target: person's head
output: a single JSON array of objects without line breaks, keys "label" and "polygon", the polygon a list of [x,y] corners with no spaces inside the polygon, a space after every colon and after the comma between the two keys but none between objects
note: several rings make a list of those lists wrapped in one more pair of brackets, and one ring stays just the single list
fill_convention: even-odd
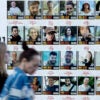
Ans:
[{"label": "person's head", "polygon": [[98,1],[96,5],[96,11],[100,11],[100,1]]},{"label": "person's head", "polygon": [[50,63],[55,64],[56,64],[57,58],[57,53],[53,51],[51,53],[50,51],[49,59]]},{"label": "person's head", "polygon": [[18,33],[19,31],[17,26],[12,26],[11,30],[12,32],[13,37],[14,36],[18,36]]},{"label": "person's head", "polygon": [[16,2],[14,1],[11,2],[11,7],[15,8],[16,6]]},{"label": "person's head", "polygon": [[82,6],[81,12],[82,11],[84,11],[88,9],[90,12],[90,4],[88,3],[84,3]]},{"label": "person's head", "polygon": [[36,71],[39,66],[40,62],[40,53],[34,49],[33,48],[29,48],[26,44],[26,42],[23,42],[23,46],[22,44],[23,48],[24,51],[20,54],[19,61],[20,65],[18,66],[22,66],[20,67],[27,73],[32,74]]},{"label": "person's head", "polygon": [[88,62],[92,63],[92,53],[89,51],[88,50],[86,57],[86,58],[88,61]]},{"label": "person's head", "polygon": [[18,52],[14,51],[12,53],[12,60],[17,60],[17,53]]},{"label": "person's head", "polygon": [[48,80],[48,84],[49,86],[53,86],[54,84],[54,79],[51,77],[49,77]]},{"label": "person's head", "polygon": [[65,5],[65,9],[67,13],[67,15],[71,15],[73,13],[74,9],[74,3],[71,1],[67,1],[67,3]]},{"label": "person's head", "polygon": [[71,51],[66,51],[65,56],[65,62],[67,63],[71,63],[71,62],[73,58],[73,52]]},{"label": "person's head", "polygon": [[89,78],[84,78],[83,83],[84,85],[88,85],[89,83]]},{"label": "person's head", "polygon": [[71,83],[71,82],[70,78],[66,78],[65,81],[65,83],[68,87]]},{"label": "person's head", "polygon": [[38,15],[39,9],[39,3],[40,5],[39,1],[34,1],[30,3],[29,6],[30,15]]},{"label": "person's head", "polygon": [[28,31],[29,39],[35,41],[36,41],[39,35],[39,33],[37,29],[33,27],[31,27]]},{"label": "person's head", "polygon": [[5,57],[6,55],[6,51],[7,49],[5,43],[1,43],[0,41],[0,74],[6,74],[5,63],[7,58]]},{"label": "person's head", "polygon": [[53,8],[53,1],[48,1],[47,4],[49,10],[52,10]]},{"label": "person's head", "polygon": [[36,77],[34,77],[33,82],[33,84],[37,84],[38,80],[38,78]]},{"label": "person's head", "polygon": [[90,28],[87,26],[80,26],[79,29],[80,36],[81,35],[84,37],[88,36],[88,35],[90,32]]},{"label": "person's head", "polygon": [[50,27],[47,27],[45,31],[46,35],[46,40],[49,41],[55,41],[55,33],[56,33],[54,28]]},{"label": "person's head", "polygon": [[71,27],[67,27],[65,30],[65,35],[67,36],[71,36],[72,34],[72,32]]}]

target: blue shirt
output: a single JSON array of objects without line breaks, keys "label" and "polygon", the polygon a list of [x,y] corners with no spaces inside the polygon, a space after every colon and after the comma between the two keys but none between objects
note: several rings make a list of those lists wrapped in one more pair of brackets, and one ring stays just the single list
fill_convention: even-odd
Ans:
[{"label": "blue shirt", "polygon": [[5,84],[2,92],[0,96],[0,99],[3,100],[3,99],[6,100],[33,100],[33,93],[34,95],[32,88],[30,87],[30,83],[27,76],[26,76],[25,72],[20,69],[21,68],[16,67],[13,74],[9,76]]},{"label": "blue shirt", "polygon": [[46,89],[46,91],[53,92],[58,92],[59,91],[59,87],[56,85],[50,86],[48,85]]}]

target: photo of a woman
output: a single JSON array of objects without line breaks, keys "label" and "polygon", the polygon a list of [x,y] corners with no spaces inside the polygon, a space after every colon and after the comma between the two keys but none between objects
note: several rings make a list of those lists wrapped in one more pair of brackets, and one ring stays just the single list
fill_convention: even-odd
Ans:
[{"label": "photo of a woman", "polygon": [[93,36],[91,32],[90,27],[86,26],[79,26],[78,32],[79,30],[79,34],[81,37],[81,41],[84,42],[88,43],[92,41]]},{"label": "photo of a woman", "polygon": [[63,13],[64,16],[68,15],[67,16],[75,15],[77,13],[73,10],[75,10],[74,6],[75,6],[73,2],[74,1],[67,1],[65,5],[65,13]]},{"label": "photo of a woman", "polygon": [[7,61],[6,57],[7,59],[6,51],[7,49],[5,43],[1,43],[0,41],[0,94],[2,90],[8,75],[7,74],[6,69],[5,62],[7,62]]},{"label": "photo of a woman", "polygon": [[28,41],[31,42],[38,41],[42,40],[40,38],[39,30],[33,27],[31,27],[30,29],[29,27],[28,33],[28,37],[29,37]]},{"label": "photo of a woman", "polygon": [[91,16],[92,15],[93,17],[94,13],[94,1],[89,2],[87,1],[80,1],[79,4],[79,15],[86,16]]},{"label": "photo of a woman", "polygon": [[76,28],[74,27],[66,27],[64,31],[63,41],[76,41],[76,34],[77,36]]},{"label": "photo of a woman", "polygon": [[100,1],[98,1],[96,5],[96,15],[100,16]]},{"label": "photo of a woman", "polygon": [[59,32],[59,31],[58,27],[54,26],[56,27],[45,27],[47,26],[43,27],[43,35],[44,33],[43,38],[43,42],[47,43],[45,44],[50,44],[57,43],[58,45]]},{"label": "photo of a woman", "polygon": [[85,58],[82,62],[84,64],[85,64],[86,67],[90,67],[92,65],[93,61],[92,53],[89,51],[88,51]]},{"label": "photo of a woman", "polygon": [[40,91],[39,88],[40,90],[41,86],[39,82],[37,77],[35,77],[34,76],[33,81],[31,85],[33,89],[35,92]]}]

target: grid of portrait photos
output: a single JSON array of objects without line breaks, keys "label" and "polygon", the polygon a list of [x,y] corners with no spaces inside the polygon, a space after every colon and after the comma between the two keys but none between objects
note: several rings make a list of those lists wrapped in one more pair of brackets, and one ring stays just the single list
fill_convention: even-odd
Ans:
[{"label": "grid of portrait photos", "polygon": [[72,76],[59,76],[61,77],[55,76],[43,76],[45,77],[39,76],[28,76],[28,78],[31,84],[30,84],[32,88],[34,91],[35,95],[100,95],[100,77],[92,77],[90,76],[86,77],[78,76],[80,77]]},{"label": "grid of portrait photos", "polygon": [[[39,66],[39,68],[37,69],[42,70],[100,70],[100,61],[99,56],[100,58],[100,52],[98,51],[87,51],[89,50],[85,51],[86,50],[78,51],[71,51],[68,50],[64,51],[40,51],[41,56],[41,60]],[[21,53],[21,51],[9,51],[8,54],[10,58],[7,65],[7,69],[10,70],[11,70],[18,65],[18,62],[19,56]],[[84,51],[84,56],[83,54]]]},{"label": "grid of portrait photos", "polygon": [[18,1],[17,0],[13,1],[12,0],[8,0],[7,3],[7,18],[10,19],[100,19],[100,1],[98,0],[48,0],[50,1],[46,0],[43,1],[39,0],[28,0],[30,1],[24,0],[26,1],[22,0]]},{"label": "grid of portrait photos", "polygon": [[[59,95],[64,96],[86,96],[100,96],[100,60],[100,19],[100,0],[6,0],[7,6],[7,13],[6,18],[8,22],[6,28],[6,35],[4,36],[0,36],[0,41],[7,42],[8,48],[7,54],[10,56],[9,60],[7,64],[7,71],[12,72],[15,67],[19,65],[19,59],[20,55],[22,52],[21,46],[24,40],[28,45],[28,46],[34,48],[39,51],[41,59],[37,72],[33,75],[28,75],[28,78],[30,82],[30,84],[36,96],[40,96],[41,95],[45,97],[45,96],[55,96]],[[46,100],[81,100],[79,99],[63,98],[61,99],[57,98],[55,99],[51,97],[49,98]],[[90,24],[94,21],[99,22],[94,25],[94,22],[92,25]],[[83,24],[86,20],[87,21],[83,26],[81,22],[82,20]],[[68,22],[66,21],[71,21],[71,25],[70,26]],[[81,99],[82,100],[92,100],[87,98],[88,99]],[[36,100],[42,100],[41,96],[40,98]],[[74,20],[77,23],[73,24]],[[59,25],[60,21],[62,25]],[[63,24],[64,20],[66,22]],[[49,21],[51,21],[50,25]],[[56,25],[54,23],[55,21]],[[93,74],[96,73],[96,75]],[[48,25],[47,24],[48,21]]]},{"label": "grid of portrait photos", "polygon": [[26,41],[28,45],[78,45],[76,44],[83,45],[91,45],[100,44],[100,26],[8,26],[7,29],[7,41],[8,45],[21,45],[23,41]]}]

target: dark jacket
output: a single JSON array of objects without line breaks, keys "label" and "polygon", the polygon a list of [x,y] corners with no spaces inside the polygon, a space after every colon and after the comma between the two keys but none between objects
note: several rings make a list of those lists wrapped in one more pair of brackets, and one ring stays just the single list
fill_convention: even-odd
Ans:
[{"label": "dark jacket", "polygon": [[7,79],[7,75],[3,74],[2,76],[0,73],[0,95],[1,93],[1,92],[5,83],[6,79]]},{"label": "dark jacket", "polygon": [[11,42],[17,42],[17,45],[19,41],[20,42],[21,41],[21,37],[19,35],[15,37],[11,35]]}]

